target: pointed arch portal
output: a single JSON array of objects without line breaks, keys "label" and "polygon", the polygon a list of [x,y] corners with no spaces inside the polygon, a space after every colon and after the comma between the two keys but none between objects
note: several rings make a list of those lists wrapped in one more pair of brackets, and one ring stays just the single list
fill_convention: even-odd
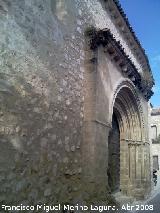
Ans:
[{"label": "pointed arch portal", "polygon": [[121,191],[127,195],[131,195],[137,197],[144,197],[144,184],[146,181],[146,177],[147,173],[145,170],[145,164],[150,162],[143,162],[147,159],[145,149],[145,143],[143,143],[144,135],[143,119],[141,113],[140,105],[136,96],[128,86],[123,86],[116,94],[113,106],[112,121],[112,126],[111,130],[109,134],[108,143],[108,183],[112,192]]}]

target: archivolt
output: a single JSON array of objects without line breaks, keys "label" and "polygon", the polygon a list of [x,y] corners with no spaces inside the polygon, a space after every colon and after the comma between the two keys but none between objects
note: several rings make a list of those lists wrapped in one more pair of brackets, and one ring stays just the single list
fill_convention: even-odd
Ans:
[{"label": "archivolt", "polygon": [[120,83],[117,88],[115,92],[112,101],[113,99],[112,106],[112,112],[111,114],[115,113],[119,124],[121,139],[125,139],[137,141],[142,141],[145,137],[144,128],[144,124],[143,113],[141,105],[140,100],[133,84],[129,80],[125,80]]}]

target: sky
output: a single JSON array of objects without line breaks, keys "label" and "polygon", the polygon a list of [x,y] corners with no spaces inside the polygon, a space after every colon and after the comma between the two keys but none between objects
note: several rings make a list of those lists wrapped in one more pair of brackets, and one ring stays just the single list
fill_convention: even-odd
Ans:
[{"label": "sky", "polygon": [[124,11],[128,18],[129,22],[132,27],[142,46],[144,48],[149,60],[154,79],[155,79],[155,85],[153,88],[154,95],[151,97],[150,102],[152,103],[153,107],[160,107],[160,0],[119,0],[122,7]]}]

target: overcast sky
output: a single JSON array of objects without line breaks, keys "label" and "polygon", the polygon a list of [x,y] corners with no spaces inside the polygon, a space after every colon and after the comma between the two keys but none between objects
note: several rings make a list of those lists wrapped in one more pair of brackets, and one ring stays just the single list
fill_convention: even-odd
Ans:
[{"label": "overcast sky", "polygon": [[154,94],[151,99],[151,103],[152,103],[154,107],[160,107],[160,0],[120,0],[121,5],[128,18],[131,25],[142,46],[145,50],[148,57],[155,81],[155,85],[153,89],[154,93]]}]

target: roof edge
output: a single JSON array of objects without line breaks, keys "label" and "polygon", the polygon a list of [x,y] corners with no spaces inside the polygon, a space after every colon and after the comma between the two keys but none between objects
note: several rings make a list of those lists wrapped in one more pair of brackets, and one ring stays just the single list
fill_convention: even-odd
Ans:
[{"label": "roof edge", "polygon": [[[125,23],[128,28],[129,32],[131,33],[132,37],[137,45],[138,45],[139,49],[145,60],[145,63],[147,67],[148,72],[149,72],[154,85],[155,83],[152,72],[149,62],[148,56],[147,55],[139,40],[130,24],[126,14],[125,13],[119,1],[120,0],[112,0],[112,1],[119,12]],[[141,63],[138,58],[136,59],[139,61],[140,65]],[[106,2],[107,2],[107,0],[103,0]]]}]

